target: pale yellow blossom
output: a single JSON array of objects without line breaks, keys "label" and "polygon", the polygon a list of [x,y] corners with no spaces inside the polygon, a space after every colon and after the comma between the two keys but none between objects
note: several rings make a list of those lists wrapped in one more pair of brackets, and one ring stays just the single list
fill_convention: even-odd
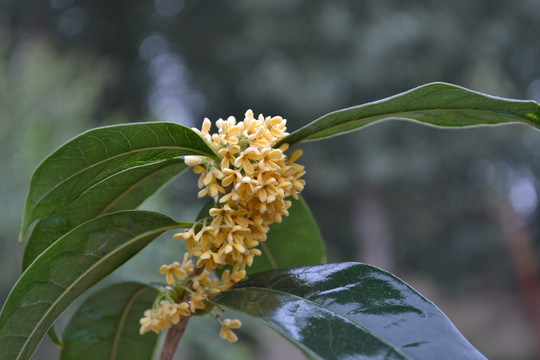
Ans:
[{"label": "pale yellow blossom", "polygon": [[171,285],[174,281],[174,274],[178,277],[183,276],[184,279],[186,277],[186,273],[182,270],[180,268],[180,264],[180,263],[176,262],[176,261],[169,265],[162,265],[160,268],[160,274],[165,274],[166,276],[166,282]]},{"label": "pale yellow blossom", "polygon": [[230,342],[236,342],[238,339],[236,335],[231,329],[237,329],[241,327],[241,323],[239,320],[235,319],[225,319],[222,323],[222,327],[220,331],[220,337]]},{"label": "pale yellow blossom", "polygon": [[[148,331],[158,332],[179,321],[180,317],[203,311],[213,295],[226,290],[246,277],[246,268],[252,265],[255,257],[262,255],[258,245],[266,240],[271,223],[281,222],[292,204],[288,197],[297,198],[306,183],[301,177],[306,173],[304,167],[296,163],[303,151],[297,149],[286,155],[289,146],[286,142],[276,148],[276,144],[286,136],[286,120],[279,116],[267,117],[260,115],[255,117],[252,111],[248,109],[242,121],[237,122],[233,116],[225,120],[221,119],[216,122],[217,133],[210,133],[213,124],[205,118],[200,131],[195,129],[219,155],[219,159],[213,159],[203,156],[184,156],[184,162],[198,174],[199,197],[209,196],[214,203],[206,217],[197,222],[192,229],[173,235],[178,239],[184,239],[187,251],[181,264],[177,262],[159,268],[172,288],[178,287],[186,300],[175,304],[164,300],[147,312],[141,321],[141,333]],[[238,340],[232,330],[242,326],[238,320],[224,319],[219,335],[232,343]],[[226,265],[232,266],[218,278],[213,275],[214,271]]]}]

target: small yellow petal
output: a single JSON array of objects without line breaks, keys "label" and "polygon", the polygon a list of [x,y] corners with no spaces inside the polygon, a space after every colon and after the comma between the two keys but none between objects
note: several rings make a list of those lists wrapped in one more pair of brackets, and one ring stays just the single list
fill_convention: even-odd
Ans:
[{"label": "small yellow petal", "polygon": [[303,153],[304,152],[300,149],[295,149],[291,154],[288,159],[288,162],[291,163],[295,162]]}]

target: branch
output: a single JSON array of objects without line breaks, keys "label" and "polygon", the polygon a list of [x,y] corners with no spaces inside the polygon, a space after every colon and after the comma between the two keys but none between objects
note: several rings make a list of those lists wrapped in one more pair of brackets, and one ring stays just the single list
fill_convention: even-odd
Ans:
[{"label": "branch", "polygon": [[159,360],[172,360],[177,348],[179,343],[186,328],[188,322],[192,315],[182,316],[177,324],[171,326],[168,331],[160,356]]}]

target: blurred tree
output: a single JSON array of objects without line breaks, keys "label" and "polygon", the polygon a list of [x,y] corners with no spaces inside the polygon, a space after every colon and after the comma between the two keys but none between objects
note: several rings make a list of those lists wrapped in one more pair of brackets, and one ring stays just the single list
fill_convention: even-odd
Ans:
[{"label": "blurred tree", "polygon": [[97,104],[98,94],[106,82],[110,69],[106,62],[94,60],[90,55],[84,52],[71,51],[60,54],[45,40],[34,39],[26,42],[20,42],[8,52],[5,40],[0,43],[0,144],[3,160],[0,164],[0,171],[3,175],[0,184],[0,196],[3,205],[7,210],[0,219],[0,226],[3,230],[0,236],[0,253],[4,255],[0,264],[0,297],[4,299],[19,274],[22,252],[22,247],[17,244],[18,230],[28,184],[32,171],[45,155],[75,134],[91,127],[92,114]]},{"label": "blurred tree", "polygon": [[[535,0],[521,0],[516,3],[485,0],[475,2],[459,1],[444,4],[434,1],[418,1],[405,5],[398,1],[342,1],[330,4],[324,1],[239,1],[215,4],[189,0],[121,1],[51,0],[49,5],[37,0],[29,0],[23,5],[16,1],[3,2],[4,20],[15,33],[39,32],[47,34],[63,47],[82,46],[93,52],[113,58],[118,62],[118,79],[103,95],[103,111],[119,108],[136,117],[148,110],[145,100],[155,76],[149,67],[158,56],[169,53],[181,56],[192,76],[187,82],[204,95],[210,116],[235,113],[249,105],[267,112],[278,105],[280,109],[303,122],[326,111],[378,98],[426,82],[437,80],[451,81],[504,96],[525,97],[525,91],[540,71],[538,63],[540,52],[536,43],[538,25],[535,16],[540,6]],[[189,104],[196,107],[196,115],[201,116],[200,104]]]},{"label": "blurred tree", "polygon": [[[240,117],[248,107],[266,114],[280,114],[288,119],[290,131],[327,112],[381,98],[430,81],[446,81],[501,96],[540,100],[540,46],[538,42],[540,3],[536,0],[492,0],[444,2],[425,0],[406,2],[394,0],[348,1],[296,0],[212,2],[189,0],[120,1],[60,0],[23,2],[7,0],[0,3],[0,33],[6,38],[1,59],[4,79],[0,79],[1,124],[5,152],[19,133],[22,138],[9,160],[10,174],[22,166],[18,159],[26,158],[25,173],[2,181],[2,197],[14,198],[9,228],[16,228],[24,195],[12,189],[24,189],[31,169],[47,148],[87,127],[91,118],[101,123],[111,114],[125,114],[130,121],[138,121],[150,114],[157,118],[191,125],[205,116],[215,119],[233,114]],[[450,132],[403,123],[391,122],[331,141],[305,145],[308,186],[305,193],[328,241],[330,260],[364,260],[367,234],[375,233],[366,227],[376,221],[389,226],[376,244],[390,244],[383,258],[401,274],[421,274],[449,294],[505,290],[516,294],[517,281],[494,208],[499,201],[509,201],[513,210],[523,215],[532,234],[536,262],[540,264],[540,246],[538,208],[540,137],[536,131],[517,126]],[[29,34],[55,43],[50,62],[35,54],[25,58],[37,69],[22,82],[11,79],[23,65],[21,52]],[[523,356],[481,348],[489,357],[531,357],[531,341],[524,336],[513,349],[522,349]],[[94,60],[104,58],[116,66],[105,82],[104,71]],[[377,218],[361,225],[358,216],[366,211]],[[92,90],[82,97],[74,96],[88,81]],[[28,145],[43,142],[39,151],[24,150]],[[176,194],[173,184],[170,199],[175,203],[183,194]],[[337,204],[345,208],[347,217],[334,211]],[[52,126],[59,126],[49,133],[57,138],[41,136]],[[61,101],[50,98],[60,91],[69,95],[58,95]],[[488,337],[487,344],[503,343]],[[40,80],[42,91],[32,90]],[[518,302],[518,314],[527,319]],[[504,326],[499,324],[498,333],[505,335]],[[321,162],[332,165],[322,172]],[[62,100],[74,97],[74,104]],[[197,200],[187,200],[188,208]],[[495,326],[489,326],[493,338]]]}]

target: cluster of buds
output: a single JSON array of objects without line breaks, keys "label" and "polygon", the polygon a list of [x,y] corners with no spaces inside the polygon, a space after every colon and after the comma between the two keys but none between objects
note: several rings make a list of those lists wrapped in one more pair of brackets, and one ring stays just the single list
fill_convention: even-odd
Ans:
[{"label": "cluster of buds", "polygon": [[[211,122],[205,118],[201,130],[194,129],[220,154],[220,161],[202,156],[185,156],[185,163],[200,175],[198,182],[200,198],[209,196],[214,203],[207,217],[198,221],[192,228],[173,237],[185,240],[186,252],[182,263],[175,262],[161,267],[160,272],[165,275],[170,288],[169,293],[174,293],[178,287],[186,290],[186,295],[180,300],[171,296],[156,303],[153,309],[147,311],[141,322],[141,333],[151,330],[157,332],[161,331],[169,325],[177,323],[180,316],[185,316],[205,308],[205,304],[211,296],[227,289],[246,276],[246,268],[252,265],[254,257],[260,255],[259,243],[265,241],[271,224],[282,221],[282,216],[287,216],[291,202],[288,197],[297,198],[306,183],[300,178],[305,174],[304,167],[294,162],[302,155],[301,149],[294,150],[288,157],[284,152],[289,148],[287,143],[274,147],[286,134],[286,120],[280,117],[254,117],[252,111],[248,110],[243,121],[237,123],[234,117],[215,122],[219,133],[210,134]],[[221,321],[213,314],[222,326],[221,337],[232,342],[237,340],[231,329],[240,327],[240,321],[228,319]],[[219,280],[213,272],[227,265],[230,270],[223,271]]]}]

